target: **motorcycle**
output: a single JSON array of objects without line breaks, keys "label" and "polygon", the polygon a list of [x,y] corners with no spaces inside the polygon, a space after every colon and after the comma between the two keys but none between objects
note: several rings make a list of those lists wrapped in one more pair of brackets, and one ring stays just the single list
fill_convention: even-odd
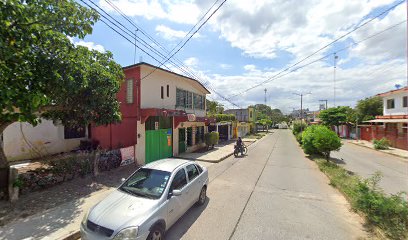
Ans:
[{"label": "motorcycle", "polygon": [[239,153],[241,153],[241,156],[246,155],[248,151],[247,147],[244,145],[240,146],[242,147],[242,149],[238,148],[240,147],[236,145],[234,145],[234,156],[237,157],[238,157]]}]

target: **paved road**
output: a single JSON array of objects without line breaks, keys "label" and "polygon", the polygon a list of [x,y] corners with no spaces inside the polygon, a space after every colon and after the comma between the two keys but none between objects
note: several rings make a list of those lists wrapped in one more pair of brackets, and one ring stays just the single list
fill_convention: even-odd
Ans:
[{"label": "paved road", "polygon": [[366,178],[372,176],[376,171],[380,171],[382,173],[383,177],[379,185],[388,193],[396,193],[402,191],[408,192],[408,164],[407,160],[395,156],[352,144],[353,143],[343,142],[344,144],[339,152],[333,152],[332,157],[336,158],[339,164],[343,164],[346,169]]},{"label": "paved road", "polygon": [[290,131],[286,130],[278,130],[273,134],[266,137],[249,147],[249,156],[242,158],[229,158],[221,163],[209,165],[210,183],[208,191],[208,201],[204,206],[191,208],[168,232],[167,239],[212,239],[216,240],[243,239],[355,239],[367,236],[362,226],[362,221],[356,214],[349,212],[349,206],[343,196],[327,184],[328,180],[317,168],[315,164],[304,157]]}]

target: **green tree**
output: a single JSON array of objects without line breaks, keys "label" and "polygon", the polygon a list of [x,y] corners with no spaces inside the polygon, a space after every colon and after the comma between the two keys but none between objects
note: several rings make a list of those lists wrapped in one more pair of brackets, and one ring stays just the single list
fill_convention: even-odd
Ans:
[{"label": "green tree", "polygon": [[341,145],[341,140],[337,135],[337,134],[326,127],[321,125],[315,127],[312,134],[313,136],[312,142],[313,146],[315,149],[329,160],[331,151],[338,151],[340,148],[342,144]]},{"label": "green tree", "polygon": [[[314,137],[314,132],[317,126],[318,125],[312,125],[308,127],[302,132],[300,132],[301,136],[302,148],[306,154],[315,154],[319,153],[313,143]],[[297,134],[299,134],[298,132]]]},{"label": "green tree", "polygon": [[354,111],[352,108],[345,106],[338,106],[340,107],[333,108],[329,108],[320,112],[319,117],[322,121],[324,125],[329,126],[337,126],[348,123],[349,122],[353,122],[354,118]]},{"label": "green tree", "polygon": [[220,114],[222,114],[224,111],[224,106],[218,102],[216,101],[212,101],[207,99],[206,101],[207,105],[207,111],[209,115]]},{"label": "green tree", "polygon": [[381,97],[376,96],[374,97],[366,98],[358,101],[356,108],[356,116],[360,122],[374,119],[376,117],[374,116],[382,115],[383,107],[383,102],[381,98]]},{"label": "green tree", "polygon": [[[92,27],[99,17],[97,13],[82,6],[73,0],[2,0],[0,4],[0,52],[0,110],[0,135],[9,124],[17,121],[30,123],[34,125],[38,124],[41,118],[52,119],[68,126],[84,126],[90,123],[103,124],[119,121],[121,117],[116,94],[124,77],[121,67],[114,62],[110,52],[102,53],[79,46],[74,46],[68,37],[74,37],[83,38],[92,31]],[[0,148],[0,168],[8,168],[8,163],[3,148]]]}]

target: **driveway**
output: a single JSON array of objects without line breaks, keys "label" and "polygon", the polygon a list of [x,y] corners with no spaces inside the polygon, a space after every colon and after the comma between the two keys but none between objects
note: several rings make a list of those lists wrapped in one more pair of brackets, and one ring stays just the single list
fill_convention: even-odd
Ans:
[{"label": "driveway", "polygon": [[402,158],[363,147],[343,141],[343,145],[340,151],[332,153],[332,157],[337,158],[339,164],[343,165],[346,169],[366,178],[372,176],[377,171],[381,172],[383,176],[382,180],[380,182],[380,187],[382,187],[386,193],[396,193],[402,191],[408,192],[408,162]]}]

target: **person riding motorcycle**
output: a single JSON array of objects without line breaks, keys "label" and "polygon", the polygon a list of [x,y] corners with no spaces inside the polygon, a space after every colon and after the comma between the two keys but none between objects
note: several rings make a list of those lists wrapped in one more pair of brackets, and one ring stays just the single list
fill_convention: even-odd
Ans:
[{"label": "person riding motorcycle", "polygon": [[242,155],[243,153],[243,143],[241,137],[238,137],[236,144],[238,149],[238,153],[239,151]]}]

